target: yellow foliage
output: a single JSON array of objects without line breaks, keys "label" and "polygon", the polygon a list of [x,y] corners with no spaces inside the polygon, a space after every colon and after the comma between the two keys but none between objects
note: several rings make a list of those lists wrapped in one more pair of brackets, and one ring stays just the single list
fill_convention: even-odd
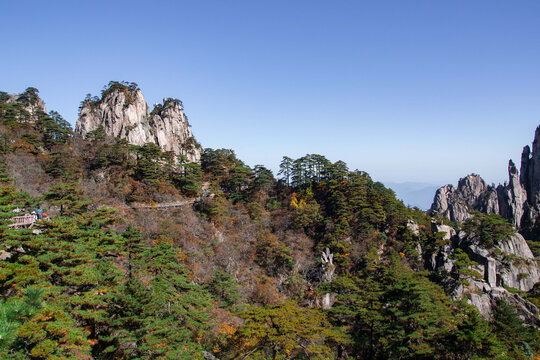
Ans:
[{"label": "yellow foliage", "polygon": [[290,202],[291,207],[293,207],[297,209],[300,209],[306,206],[306,201],[305,197],[301,196],[303,197],[298,198],[298,196],[295,192],[292,197],[291,204]]},{"label": "yellow foliage", "polygon": [[164,236],[160,236],[154,240],[153,243],[155,245],[157,245],[161,243],[171,244],[171,246],[174,242],[174,240],[172,238]]},{"label": "yellow foliage", "polygon": [[226,323],[221,323],[219,326],[218,334],[221,335],[223,335],[229,338],[233,336],[237,329],[234,327]]},{"label": "yellow foliage", "polygon": [[179,248],[177,255],[178,260],[183,263],[187,260],[187,255],[180,249]]}]

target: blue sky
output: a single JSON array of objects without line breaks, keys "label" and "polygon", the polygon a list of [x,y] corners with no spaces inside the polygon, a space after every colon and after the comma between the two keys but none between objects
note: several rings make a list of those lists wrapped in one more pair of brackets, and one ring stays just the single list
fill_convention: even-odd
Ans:
[{"label": "blue sky", "polygon": [[376,181],[453,183],[470,172],[480,173],[488,182],[505,181],[508,158],[519,162],[522,147],[530,143],[540,119],[540,2],[536,1],[235,1],[5,1],[0,4],[2,41],[0,61],[0,91],[21,92],[30,85],[38,88],[49,109],[55,109],[74,125],[79,103],[87,93],[97,94],[111,79],[137,82],[150,106],[168,96],[182,99],[196,137],[205,147],[232,148],[248,165],[263,164],[276,170],[283,155],[298,157],[308,153],[321,153],[333,161],[344,160],[353,169],[368,171]]}]

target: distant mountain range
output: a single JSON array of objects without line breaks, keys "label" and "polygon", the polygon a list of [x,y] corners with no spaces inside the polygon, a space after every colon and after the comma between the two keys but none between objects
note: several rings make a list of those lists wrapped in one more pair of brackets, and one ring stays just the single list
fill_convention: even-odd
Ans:
[{"label": "distant mountain range", "polygon": [[434,184],[418,182],[405,182],[401,183],[389,182],[385,182],[384,185],[389,188],[390,188],[396,193],[396,197],[404,202],[404,204],[413,207],[417,207],[423,210],[428,210],[431,206],[435,193],[440,186]]}]

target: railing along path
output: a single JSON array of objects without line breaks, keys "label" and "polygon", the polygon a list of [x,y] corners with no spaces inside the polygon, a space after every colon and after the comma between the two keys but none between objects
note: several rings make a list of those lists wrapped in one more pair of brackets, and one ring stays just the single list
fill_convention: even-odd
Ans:
[{"label": "railing along path", "polygon": [[28,215],[18,216],[9,219],[13,222],[7,226],[9,227],[13,227],[17,228],[22,227],[32,227],[36,220],[35,219],[33,215],[30,215],[26,214]]}]

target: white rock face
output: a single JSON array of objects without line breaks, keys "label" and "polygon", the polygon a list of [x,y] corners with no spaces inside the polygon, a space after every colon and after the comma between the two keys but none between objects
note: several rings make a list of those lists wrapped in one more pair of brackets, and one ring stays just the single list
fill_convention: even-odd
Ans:
[{"label": "white rock face", "polygon": [[178,155],[185,155],[190,162],[199,162],[202,150],[200,146],[195,140],[179,100],[165,98],[163,104],[158,104],[150,114],[147,104],[140,90],[114,90],[98,101],[85,101],[79,115],[74,132],[82,137],[102,126],[108,136],[124,138],[131,144],[142,146],[146,143],[154,143],[158,145],[165,151],[172,151]]},{"label": "white rock face", "polygon": [[517,233],[507,241],[496,245],[496,248],[500,249],[503,254],[507,254],[514,255],[517,259],[513,261],[507,261],[497,264],[498,282],[500,285],[504,285],[524,291],[528,291],[532,289],[537,282],[540,281],[540,272],[535,258],[525,240],[521,235]]},{"label": "white rock face", "polygon": [[406,224],[407,228],[414,234],[412,235],[419,236],[420,234],[420,230],[418,224],[411,219],[409,219]]},{"label": "white rock face", "polygon": [[431,209],[432,212],[437,212],[451,220],[463,222],[471,217],[468,206],[464,198],[461,194],[460,189],[456,190],[452,185],[446,185],[437,190]]},{"label": "white rock face", "polygon": [[537,308],[519,296],[509,292],[505,287],[509,287],[523,291],[530,291],[540,279],[540,270],[535,258],[525,240],[518,232],[503,241],[497,242],[492,249],[485,248],[482,244],[480,238],[473,234],[467,234],[462,230],[458,234],[440,225],[432,224],[434,231],[443,232],[451,238],[451,243],[440,248],[438,252],[433,254],[427,259],[426,263],[431,270],[453,273],[454,265],[452,255],[458,248],[467,253],[470,259],[479,264],[474,268],[484,277],[480,279],[469,278],[469,284],[465,287],[459,284],[450,291],[453,298],[457,299],[465,296],[471,304],[477,307],[480,313],[486,317],[490,315],[492,306],[495,300],[504,298],[511,302],[520,310],[520,314],[532,324],[540,325],[538,318],[539,313]]},{"label": "white rock face", "polygon": [[163,106],[155,108],[150,117],[150,122],[155,130],[154,136],[156,143],[166,151],[172,151],[177,154],[185,155],[191,161],[198,162],[200,158],[202,149],[196,143],[190,128],[187,118],[183,112],[182,105],[177,99],[163,99]]}]

